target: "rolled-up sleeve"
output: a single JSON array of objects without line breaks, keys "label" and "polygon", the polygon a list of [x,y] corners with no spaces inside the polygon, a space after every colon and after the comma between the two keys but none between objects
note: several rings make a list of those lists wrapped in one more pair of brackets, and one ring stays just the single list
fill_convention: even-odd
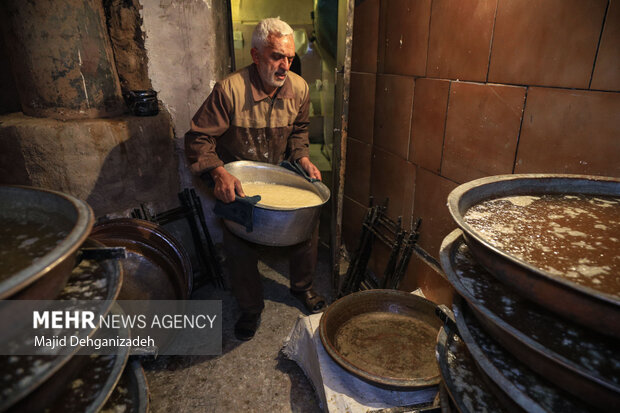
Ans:
[{"label": "rolled-up sleeve", "polygon": [[190,169],[193,174],[199,175],[224,164],[218,156],[216,152],[216,140],[229,129],[230,125],[232,109],[232,104],[223,91],[221,85],[217,83],[209,96],[198,110],[192,119],[190,129],[185,135],[185,151],[190,165]]},{"label": "rolled-up sleeve", "polygon": [[295,161],[302,157],[309,157],[309,104],[310,106],[309,91],[306,84],[305,95],[293,125],[293,129],[288,139],[287,146],[290,161]]}]

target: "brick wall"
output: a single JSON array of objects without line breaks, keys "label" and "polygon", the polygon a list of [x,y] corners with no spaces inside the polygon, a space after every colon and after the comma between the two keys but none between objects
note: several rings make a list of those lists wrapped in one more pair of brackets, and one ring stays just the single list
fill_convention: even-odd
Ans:
[{"label": "brick wall", "polygon": [[[437,258],[441,241],[455,226],[446,207],[447,194],[459,184],[488,175],[541,172],[620,176],[620,0],[361,0],[355,9],[347,159],[343,224],[344,240],[350,251],[354,250],[370,194],[379,202],[389,196],[388,214],[401,217],[408,228],[413,217],[423,218],[419,244]],[[413,257],[402,286],[404,290],[421,287],[430,299],[447,303],[451,296],[449,285],[420,260]],[[372,261],[379,263],[384,260],[377,255]]]}]

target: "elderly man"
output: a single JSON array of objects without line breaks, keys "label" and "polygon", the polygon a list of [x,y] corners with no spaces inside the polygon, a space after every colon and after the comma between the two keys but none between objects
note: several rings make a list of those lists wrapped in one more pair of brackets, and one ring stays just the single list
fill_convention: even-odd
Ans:
[{"label": "elderly man", "polygon": [[[320,171],[309,159],[308,125],[309,121],[309,87],[303,79],[289,70],[295,54],[292,27],[277,18],[271,18],[260,21],[253,32],[251,53],[253,64],[234,73],[217,83],[209,96],[192,119],[191,129],[186,135],[186,151],[193,173],[200,175],[209,173],[215,183],[214,196],[225,203],[233,202],[236,195],[245,196],[241,182],[225,170],[223,163],[240,160],[250,160],[277,164],[284,160],[297,161],[312,178],[321,179]],[[235,336],[241,340],[251,340],[260,324],[260,315],[264,307],[262,282],[257,267],[258,256],[255,245],[237,237],[224,229],[224,247],[233,293],[242,312],[235,326]],[[312,288],[317,257],[318,225],[312,237],[307,241],[289,248],[290,268],[290,291],[311,312],[321,312],[326,303]]]}]

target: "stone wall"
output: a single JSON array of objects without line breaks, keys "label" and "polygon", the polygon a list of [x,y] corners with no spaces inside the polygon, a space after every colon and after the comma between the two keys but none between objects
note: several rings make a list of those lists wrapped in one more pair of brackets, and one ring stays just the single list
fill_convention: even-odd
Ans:
[{"label": "stone wall", "polygon": [[[67,120],[63,122],[50,118],[48,113],[41,113],[36,117],[11,112],[20,109],[13,98],[3,100],[0,121],[0,183],[34,185],[66,192],[88,201],[98,215],[128,215],[131,209],[145,202],[155,213],[178,206],[177,194],[182,188],[202,184],[193,180],[186,167],[183,150],[183,137],[192,115],[210,92],[215,82],[229,72],[230,65],[226,5],[224,0],[143,1],[135,0],[62,0],[62,4],[75,3],[75,7],[61,7],[53,13],[36,12],[48,2],[36,0],[30,2],[5,2],[1,5],[4,27],[25,27],[21,18],[9,26],[6,5],[38,16],[38,26],[29,26],[36,38],[51,38],[47,46],[50,55],[58,54],[57,64],[80,64],[82,37],[73,37],[71,42],[62,42],[57,39],[62,30],[80,30],[84,22],[74,16],[78,8],[97,12],[90,22],[108,22],[109,26],[99,44],[107,49],[98,56],[108,56],[118,74],[114,81],[119,88],[132,90],[154,88],[160,100],[160,114],[153,117],[134,117],[122,103],[124,114],[103,119],[91,111],[87,113],[88,120]],[[48,67],[28,68],[28,76],[48,77],[56,82],[64,82],[64,77],[54,75]],[[3,85],[12,85],[17,70],[0,72]],[[50,102],[61,101],[66,97],[57,89],[44,95]],[[85,96],[79,96],[76,106],[79,113]],[[13,60],[16,54],[15,45],[7,51]],[[55,24],[56,20],[66,21],[69,28]],[[63,59],[61,55],[71,55],[71,60]],[[27,48],[21,54],[34,53]]]},{"label": "stone wall", "polygon": [[191,118],[209,94],[216,82],[230,72],[231,62],[228,44],[228,21],[226,0],[178,0],[150,1],[142,0],[141,14],[148,61],[148,71],[153,87],[158,93],[163,104],[171,116],[174,133],[175,153],[178,160],[178,176],[181,188],[195,187],[199,196],[203,202],[203,207],[212,236],[217,243],[221,240],[221,229],[219,220],[213,215],[212,210],[215,201],[209,189],[205,188],[204,184],[190,174],[186,162],[184,151],[184,134],[189,129]]},{"label": "stone wall", "polygon": [[51,189],[71,194],[87,202],[93,208],[96,218],[109,214],[113,216],[127,215],[142,202],[161,211],[177,206],[176,195],[179,190],[170,117],[164,110],[159,115],[150,117],[121,116],[109,119],[94,119],[79,121],[63,121],[47,118],[35,118],[16,113],[0,116],[0,184],[19,184]]}]

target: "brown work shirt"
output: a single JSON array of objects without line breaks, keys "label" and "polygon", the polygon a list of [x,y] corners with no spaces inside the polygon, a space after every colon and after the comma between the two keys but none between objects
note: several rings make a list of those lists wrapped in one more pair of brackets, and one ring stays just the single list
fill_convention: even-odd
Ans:
[{"label": "brown work shirt", "polygon": [[307,83],[298,75],[289,71],[284,83],[272,100],[262,89],[261,80],[256,66],[252,64],[230,75],[216,84],[212,92],[193,117],[190,130],[185,135],[186,154],[190,162],[191,171],[196,174],[201,174],[229,162],[240,160],[249,160],[277,164],[286,159],[292,161],[309,155],[308,125],[309,121],[309,89]]}]

